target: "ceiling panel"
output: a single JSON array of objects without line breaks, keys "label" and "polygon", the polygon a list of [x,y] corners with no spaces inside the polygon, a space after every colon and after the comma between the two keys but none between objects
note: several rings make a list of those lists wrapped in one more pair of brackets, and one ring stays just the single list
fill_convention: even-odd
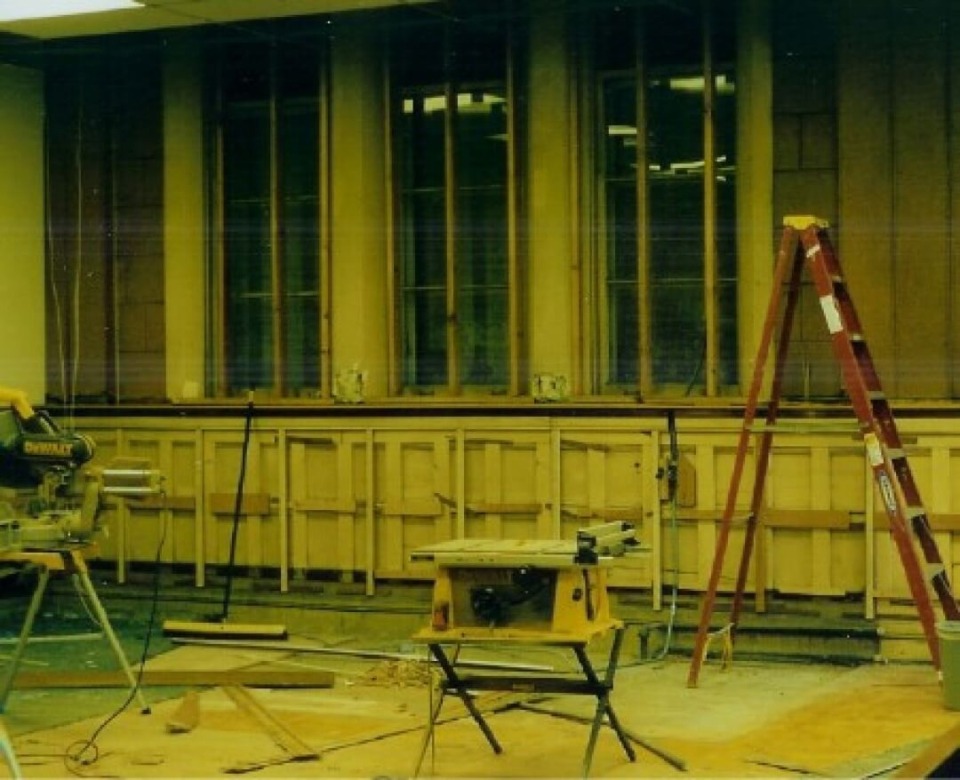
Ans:
[{"label": "ceiling panel", "polygon": [[48,39],[161,29],[215,23],[229,23],[265,18],[287,17],[421,3],[427,0],[144,0],[145,8],[113,11],[42,20],[30,20],[0,23],[0,31],[40,39]]}]

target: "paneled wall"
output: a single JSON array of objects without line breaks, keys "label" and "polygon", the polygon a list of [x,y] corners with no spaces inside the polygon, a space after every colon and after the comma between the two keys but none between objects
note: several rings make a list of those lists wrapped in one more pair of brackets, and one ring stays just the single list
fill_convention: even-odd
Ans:
[{"label": "paneled wall", "polygon": [[[409,560],[414,548],[452,538],[574,538],[578,528],[614,519],[635,523],[644,551],[617,561],[612,585],[648,593],[657,609],[679,563],[679,585],[692,592],[706,588],[735,456],[740,419],[679,412],[679,489],[674,506],[662,475],[669,453],[664,415],[594,419],[543,414],[505,418],[450,417],[396,418],[376,416],[321,420],[255,416],[248,445],[236,548],[236,564],[286,590],[296,579],[321,578],[363,582],[371,595],[383,580],[430,580],[431,567]],[[810,596],[862,596],[864,614],[872,616],[878,602],[910,598],[852,416],[783,423],[787,432],[775,436],[761,530],[748,584],[749,592]],[[166,498],[114,508],[104,513],[103,557],[116,563],[117,578],[123,582],[132,563],[159,561],[193,568],[197,587],[205,586],[209,568],[228,562],[244,446],[243,419],[188,418],[176,420],[85,420],[81,427],[97,440],[99,462],[120,455],[146,458],[166,475]],[[899,426],[943,556],[955,581],[960,556],[953,532],[960,529],[960,435],[960,420],[910,417]],[[737,518],[720,589],[732,589],[743,540]],[[747,511],[754,465],[750,456],[737,503]]]}]

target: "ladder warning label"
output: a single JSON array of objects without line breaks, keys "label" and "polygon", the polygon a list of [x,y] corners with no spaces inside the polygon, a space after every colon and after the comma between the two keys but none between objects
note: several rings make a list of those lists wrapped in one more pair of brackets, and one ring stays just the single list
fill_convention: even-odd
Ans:
[{"label": "ladder warning label", "polygon": [[820,304],[829,330],[832,335],[843,330],[843,327],[838,306],[834,295],[824,295],[819,298]]},{"label": "ladder warning label", "polygon": [[866,451],[870,465],[875,467],[883,463],[883,455],[879,440],[875,433],[870,432],[864,435],[864,442],[866,447]]},{"label": "ladder warning label", "polygon": [[897,510],[897,504],[895,495],[889,477],[885,474],[878,475],[878,484],[886,506],[890,513],[896,514]]}]

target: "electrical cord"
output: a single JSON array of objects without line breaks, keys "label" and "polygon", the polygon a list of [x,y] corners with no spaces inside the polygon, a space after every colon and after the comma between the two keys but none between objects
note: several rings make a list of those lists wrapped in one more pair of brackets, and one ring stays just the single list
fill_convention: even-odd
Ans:
[{"label": "electrical cord", "polygon": [[[103,775],[85,775],[80,768],[92,765],[99,759],[100,755],[97,739],[109,725],[126,710],[140,691],[158,610],[162,551],[165,545],[167,533],[167,523],[161,523],[161,537],[158,543],[154,563],[154,572],[150,611],[135,682],[124,702],[105,718],[94,730],[88,738],[75,741],[68,746],[63,755],[64,766],[73,775],[79,777],[102,777]],[[143,713],[149,714],[149,709]]]},{"label": "electrical cord", "polygon": [[673,539],[673,580],[671,601],[663,646],[656,655],[629,665],[643,665],[662,661],[669,652],[675,628],[679,591],[680,564],[679,552],[678,506],[679,468],[679,450],[675,414],[673,409],[667,411],[667,422],[669,441],[669,456],[666,466],[658,471],[657,479],[666,479],[668,490],[668,504],[670,508],[670,523]]}]

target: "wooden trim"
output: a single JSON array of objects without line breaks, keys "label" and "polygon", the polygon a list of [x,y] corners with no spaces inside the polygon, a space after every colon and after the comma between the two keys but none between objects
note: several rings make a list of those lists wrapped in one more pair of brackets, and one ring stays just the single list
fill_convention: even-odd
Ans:
[{"label": "wooden trim", "polygon": [[465,505],[465,513],[469,515],[500,514],[530,514],[534,515],[539,514],[543,507],[538,503],[500,503],[482,502],[469,504]]},{"label": "wooden trim", "polygon": [[[151,495],[140,498],[133,497],[124,499],[123,502],[130,511],[144,510],[157,511],[161,510],[180,511],[195,511],[197,504],[196,496]],[[117,499],[111,499],[106,505],[115,508],[122,502]]]},{"label": "wooden trim", "polygon": [[763,527],[770,528],[805,530],[848,530],[850,526],[850,512],[843,510],[815,509],[784,509],[766,508],[761,511],[760,518],[760,523]]},{"label": "wooden trim", "polygon": [[[242,498],[240,508],[240,515],[266,516],[270,514],[271,495],[264,493],[245,493]],[[210,493],[208,497],[208,507],[211,514],[226,514],[231,515],[235,512],[236,498],[235,493]]]},{"label": "wooden trim", "polygon": [[319,512],[345,514],[355,514],[359,507],[358,502],[354,499],[332,498],[334,499],[312,498],[305,499],[296,499],[291,502],[291,506],[295,511],[306,512]]},{"label": "wooden trim", "polygon": [[408,516],[431,517],[440,516],[443,512],[443,506],[437,498],[424,498],[416,499],[406,498],[401,500],[389,500],[384,502],[382,509],[382,514],[390,516]]},{"label": "wooden trim", "polygon": [[[927,515],[929,524],[933,532],[960,532],[960,513],[935,513]],[[881,511],[873,513],[873,526],[875,531],[890,531],[890,522],[887,514]]]}]

